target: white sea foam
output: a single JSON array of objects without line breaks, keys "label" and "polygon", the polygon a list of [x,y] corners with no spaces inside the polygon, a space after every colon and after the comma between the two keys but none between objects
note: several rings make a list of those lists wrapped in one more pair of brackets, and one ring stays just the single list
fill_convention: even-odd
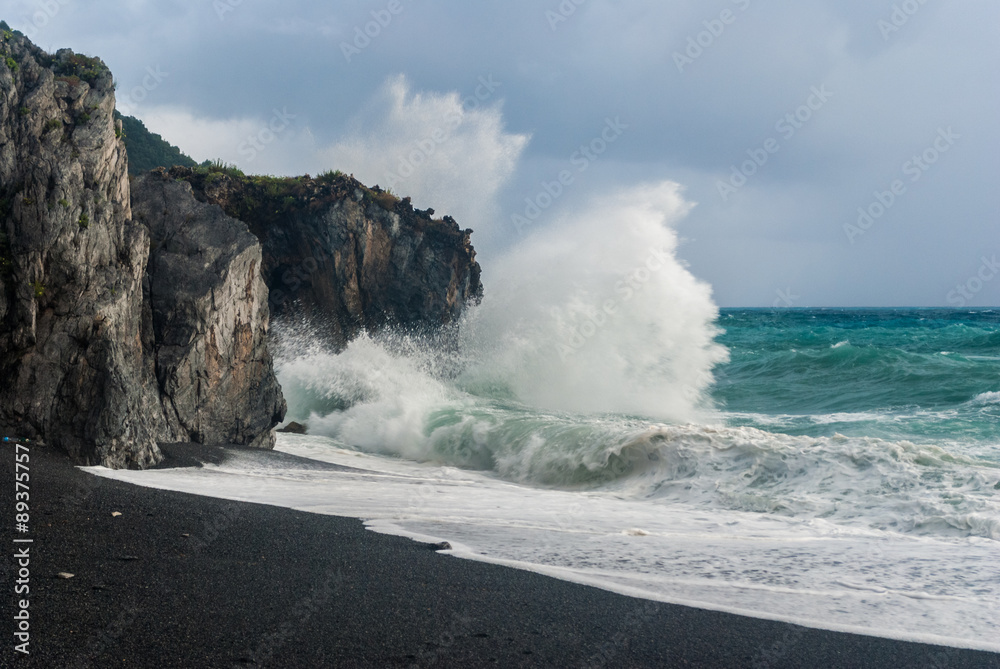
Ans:
[{"label": "white sea foam", "polygon": [[[498,372],[491,385],[476,374],[446,366],[441,355],[407,339],[375,340],[364,336],[338,356],[306,347],[293,357],[281,357],[279,375],[291,407],[289,419],[308,423],[311,431],[361,451],[493,472],[510,481],[578,490],[606,489],[629,499],[697,505],[705,509],[763,512],[801,519],[827,519],[857,527],[902,531],[916,535],[1000,538],[999,466],[944,445],[840,435],[813,437],[778,434],[750,427],[666,423],[622,414],[555,411],[535,408],[520,401],[505,378],[530,371],[517,365],[506,367],[482,355],[476,363]],[[885,419],[882,414],[853,413],[805,417],[809,422],[830,424]]]},{"label": "white sea foam", "polygon": [[222,465],[197,469],[134,471],[85,468],[92,473],[142,485],[239,500],[273,504],[306,511],[363,518],[374,530],[451,543],[457,556],[510,565],[635,596],[800,623],[816,627],[1000,651],[995,632],[1000,589],[994,568],[1000,559],[1000,542],[977,538],[922,537],[833,523],[820,518],[800,519],[737,511],[713,510],[678,502],[667,504],[624,498],[616,490],[577,492],[541,489],[505,482],[486,474],[365,454],[342,448],[325,437],[280,435],[279,450],[359,469],[341,472],[275,469],[254,454],[240,455]]},{"label": "white sea foam", "polygon": [[849,423],[854,422],[877,421],[894,420],[894,415],[889,412],[837,412],[828,414],[814,414],[808,416],[809,420],[816,424]]},{"label": "white sea foam", "polygon": [[971,401],[971,404],[976,405],[991,405],[1000,404],[1000,392],[986,392],[978,395]]},{"label": "white sea foam", "polygon": [[709,421],[711,412],[704,393],[713,381],[712,368],[727,359],[727,351],[715,342],[717,312],[709,286],[695,278],[675,256],[677,238],[672,226],[690,209],[677,184],[668,182],[630,189],[611,197],[597,198],[582,209],[535,233],[494,262],[494,280],[482,305],[463,323],[463,344],[474,360],[461,382],[467,387],[505,386],[517,400],[534,407],[588,414],[612,412],[675,421]]},{"label": "white sea foam", "polygon": [[608,465],[620,466],[617,451],[636,433],[646,429],[649,420],[709,423],[720,421],[706,396],[714,366],[726,360],[727,351],[715,342],[717,311],[708,286],[696,280],[674,256],[677,240],[670,226],[689,209],[676,184],[663,183],[605,198],[535,234],[494,263],[497,279],[481,305],[470,312],[461,326],[456,349],[443,354],[436,343],[405,336],[360,337],[339,354],[328,353],[297,336],[283,336],[276,367],[291,408],[287,419],[308,423],[312,433],[325,435],[366,451],[499,471],[509,478],[559,484],[601,476]]}]

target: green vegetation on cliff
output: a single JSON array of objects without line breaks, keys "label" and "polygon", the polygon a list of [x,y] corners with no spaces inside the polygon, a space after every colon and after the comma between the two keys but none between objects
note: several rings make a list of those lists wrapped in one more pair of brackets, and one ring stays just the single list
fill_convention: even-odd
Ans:
[{"label": "green vegetation on cliff", "polygon": [[63,80],[75,85],[81,80],[85,81],[93,86],[104,71],[108,70],[100,59],[89,57],[79,54],[74,54],[54,64],[53,70],[56,75],[57,80]]},{"label": "green vegetation on cliff", "polygon": [[362,331],[374,332],[388,326],[417,330],[455,322],[465,305],[478,302],[482,294],[480,271],[470,239],[472,230],[462,230],[452,217],[435,218],[433,209],[415,210],[411,202],[377,186],[370,187],[339,171],[328,171],[314,178],[308,175],[293,177],[246,175],[239,168],[217,161],[192,168],[157,169],[144,179],[187,182],[197,200],[218,206],[231,217],[244,222],[262,244],[261,272],[270,290],[268,299],[272,317],[302,319],[323,323],[323,338],[338,351]]},{"label": "green vegetation on cliff", "polygon": [[116,112],[116,117],[122,121],[125,144],[129,160],[129,173],[135,175],[147,172],[158,167],[170,168],[174,166],[193,167],[197,164],[193,159],[181,152],[179,148],[168,143],[159,134],[151,133],[139,119]]},{"label": "green vegetation on cliff", "polygon": [[[297,177],[280,177],[257,175],[246,175],[237,167],[217,160],[199,165],[187,170],[170,170],[172,178],[188,181],[200,199],[218,201],[230,216],[244,221],[259,230],[281,223],[288,215],[315,213],[343,198],[355,196],[367,203],[372,203],[387,211],[402,214],[413,213],[415,222],[432,221],[433,210],[413,210],[409,198],[401,198],[377,186],[370,188],[339,171],[328,171],[313,179],[308,175]],[[450,217],[445,217],[446,228],[458,227]]]},{"label": "green vegetation on cliff", "polygon": [[14,35],[6,22],[0,21],[0,58],[10,70],[15,73],[19,70],[19,66],[15,59],[11,56],[8,43]]}]

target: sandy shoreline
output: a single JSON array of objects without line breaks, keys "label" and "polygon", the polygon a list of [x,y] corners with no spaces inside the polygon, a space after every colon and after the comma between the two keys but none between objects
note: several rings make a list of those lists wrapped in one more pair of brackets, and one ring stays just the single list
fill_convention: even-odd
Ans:
[{"label": "sandy shoreline", "polygon": [[[365,530],[361,521],[143,488],[88,475],[46,448],[31,448],[31,656],[15,654],[9,631],[2,666],[49,667],[309,667],[478,666],[893,667],[1000,667],[1000,655],[803,628],[794,625],[640,600],[523,571],[439,555],[430,546]],[[13,599],[14,563],[10,551],[0,566],[8,603]],[[5,481],[14,481],[13,449],[5,444],[1,469]],[[8,548],[13,545],[12,527],[5,521],[3,535]],[[3,502],[13,517],[12,491]],[[181,451],[174,464],[190,464]],[[71,579],[56,578],[58,572],[74,573]]]}]

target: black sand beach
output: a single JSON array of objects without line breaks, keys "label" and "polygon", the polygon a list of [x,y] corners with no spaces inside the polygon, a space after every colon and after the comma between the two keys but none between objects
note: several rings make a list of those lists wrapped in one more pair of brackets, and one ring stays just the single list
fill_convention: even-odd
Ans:
[{"label": "black sand beach", "polygon": [[[785,624],[634,599],[517,570],[437,554],[430,546],[366,531],[360,521],[149,489],[92,477],[44,447],[31,447],[31,519],[30,546],[30,657],[14,652],[12,609],[15,569],[13,558],[13,447],[4,443],[2,460],[5,558],[1,563],[6,632],[0,663],[4,667],[405,667],[409,666],[500,667],[1000,667],[1000,655],[808,629]],[[175,451],[175,464],[189,463],[182,451]],[[75,574],[70,580],[56,577],[59,571]]]}]

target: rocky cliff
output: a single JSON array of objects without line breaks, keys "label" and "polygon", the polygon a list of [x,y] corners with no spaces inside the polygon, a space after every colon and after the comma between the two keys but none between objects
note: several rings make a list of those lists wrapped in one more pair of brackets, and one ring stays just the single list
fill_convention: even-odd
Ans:
[{"label": "rocky cliff", "polygon": [[115,120],[112,75],[101,61],[64,50],[49,56],[0,22],[0,433],[49,442],[83,463],[120,467],[146,467],[162,459],[158,443],[178,441],[272,447],[272,428],[284,418],[285,406],[267,347],[271,311],[290,317],[303,316],[324,330],[338,348],[362,331],[393,325],[412,329],[455,322],[466,304],[481,297],[480,270],[467,231],[450,218],[434,219],[432,210],[414,210],[410,202],[337,173],[293,179],[250,177],[224,166],[157,170],[130,183],[120,123]]},{"label": "rocky cliff", "polygon": [[132,185],[133,216],[150,230],[151,248],[147,270],[147,298],[151,308],[156,378],[168,428],[174,440],[210,444],[238,444],[268,448],[274,447],[272,427],[283,419],[286,408],[267,347],[269,320],[267,288],[261,276],[261,246],[243,223],[225,215],[220,208],[196,201],[189,185],[154,173],[137,178]]},{"label": "rocky cliff", "polygon": [[400,198],[377,188],[369,188],[349,176],[332,172],[315,179],[307,177],[291,178],[248,177],[231,168],[177,168],[170,170],[169,177],[190,182],[198,199],[221,206],[228,214],[246,222],[263,245],[263,273],[270,290],[271,311],[278,317],[304,318],[323,331],[333,345],[339,348],[363,330],[371,331],[390,325],[409,329],[453,323],[468,303],[481,299],[480,269],[470,240],[471,230],[462,230],[450,216],[435,220],[433,210],[414,210],[408,198]]},{"label": "rocky cliff", "polygon": [[116,135],[112,76],[102,62],[63,50],[51,57],[18,35],[3,30],[0,46],[0,220],[0,428],[24,437],[45,438],[82,462],[99,462],[113,466],[148,465],[160,459],[157,441],[164,428],[153,378],[153,360],[148,354],[152,332],[145,326],[142,285],[149,245],[146,229],[132,224],[125,147]]},{"label": "rocky cliff", "polygon": [[114,114],[115,99],[111,74],[102,62],[64,50],[50,57],[20,35],[0,30],[0,258],[0,431],[20,437],[41,439],[64,450],[78,461],[117,467],[150,465],[161,459],[158,442],[189,440],[209,444],[272,445],[271,429],[284,415],[284,404],[266,349],[267,317],[266,288],[259,274],[260,246],[244,225],[199,202],[180,184],[151,183],[138,192],[145,223],[133,219],[125,149]]}]

